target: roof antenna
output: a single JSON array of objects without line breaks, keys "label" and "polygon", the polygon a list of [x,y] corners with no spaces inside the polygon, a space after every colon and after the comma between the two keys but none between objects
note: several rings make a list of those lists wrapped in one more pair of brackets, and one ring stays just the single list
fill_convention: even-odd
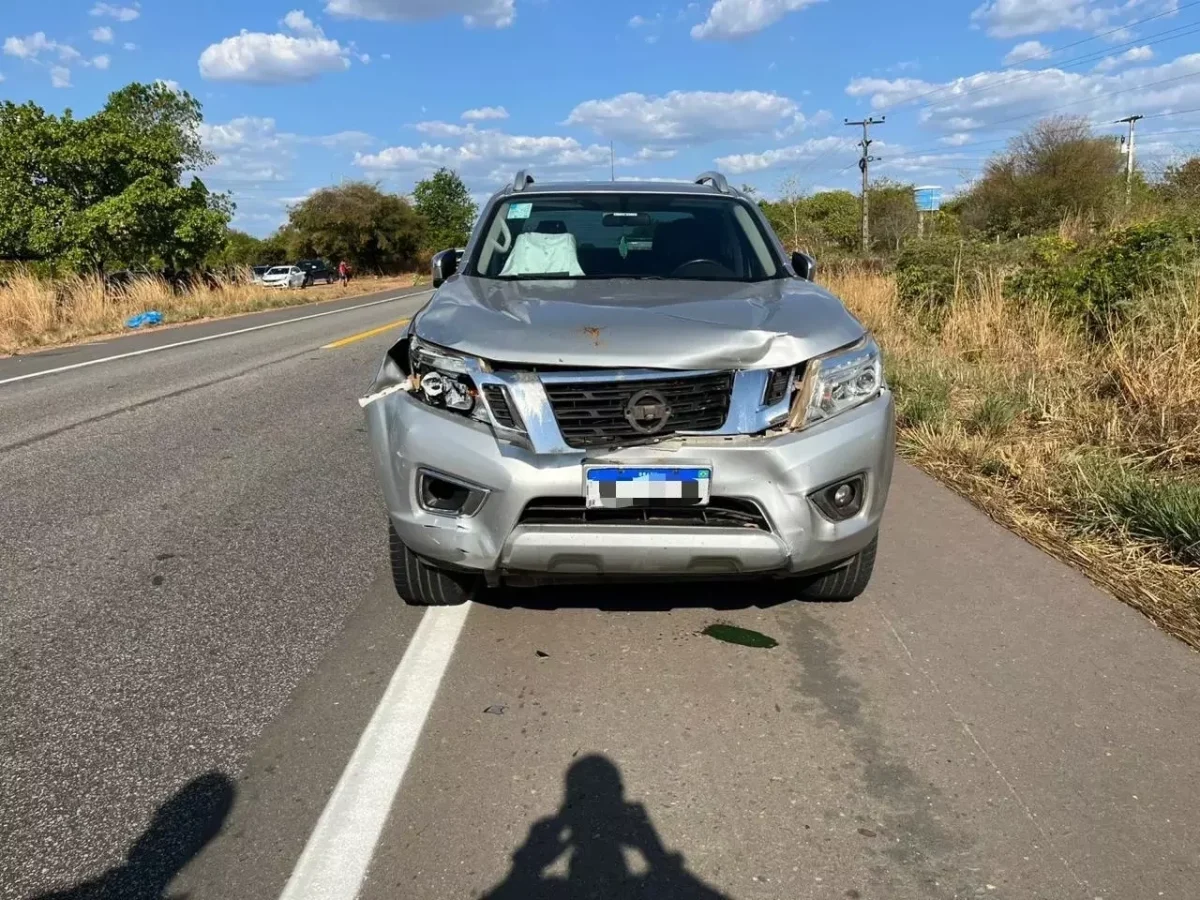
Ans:
[{"label": "roof antenna", "polygon": [[612,140],[610,140],[610,180],[615,182],[615,159],[614,144]]}]

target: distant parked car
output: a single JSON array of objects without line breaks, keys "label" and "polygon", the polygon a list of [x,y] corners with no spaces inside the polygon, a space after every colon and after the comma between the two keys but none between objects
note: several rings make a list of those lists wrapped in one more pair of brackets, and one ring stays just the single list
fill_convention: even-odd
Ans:
[{"label": "distant parked car", "polygon": [[269,287],[292,288],[301,288],[306,286],[308,282],[308,273],[303,269],[297,266],[277,266],[269,269],[262,279],[262,284]]},{"label": "distant parked car", "polygon": [[264,277],[272,267],[259,265],[251,267],[252,277],[253,284],[264,284],[263,279]]},{"label": "distant parked car", "polygon": [[339,278],[337,274],[324,260],[314,259],[300,260],[296,265],[307,273],[307,281],[305,286],[322,282],[326,284],[331,284]]}]

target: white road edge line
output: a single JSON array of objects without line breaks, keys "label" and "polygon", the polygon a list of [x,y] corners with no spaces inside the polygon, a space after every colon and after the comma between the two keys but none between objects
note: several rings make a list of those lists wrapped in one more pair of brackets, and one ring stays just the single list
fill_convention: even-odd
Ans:
[{"label": "white road edge line", "polygon": [[0,386],[39,377],[138,356],[167,350],[294,323],[366,308],[407,298],[420,296],[431,291],[425,290],[407,294],[403,294],[353,306],[330,310],[201,337],[114,355],[11,377],[0,380]]},{"label": "white road edge line", "polygon": [[354,900],[360,890],[386,820],[467,617],[470,605],[427,609],[384,694],[319,819],[279,900]]}]

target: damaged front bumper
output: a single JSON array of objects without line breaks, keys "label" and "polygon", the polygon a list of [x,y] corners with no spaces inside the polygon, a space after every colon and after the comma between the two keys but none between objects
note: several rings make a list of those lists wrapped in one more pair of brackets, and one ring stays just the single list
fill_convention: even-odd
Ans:
[{"label": "damaged front bumper", "polygon": [[[505,385],[510,417],[500,422],[489,408],[489,423],[431,407],[410,394],[411,382],[389,361],[393,376],[377,379],[375,393],[362,399],[370,441],[392,524],[401,540],[414,552],[438,565],[480,572],[492,582],[523,577],[671,576],[760,574],[781,576],[826,570],[845,562],[866,547],[877,534],[891,480],[895,439],[893,399],[886,389],[870,402],[799,432],[768,425],[780,412],[736,403],[738,390],[762,397],[764,371],[736,372],[730,418],[719,431],[671,437],[651,445],[585,450],[570,446],[560,430],[544,387],[558,376],[553,374],[470,372],[482,391],[491,382]],[[702,466],[711,470],[711,501],[705,511],[689,519],[585,510],[584,465],[599,464],[627,466]],[[848,480],[856,486],[858,501],[844,517],[829,508],[827,492]],[[580,372],[560,376],[578,380]]]}]

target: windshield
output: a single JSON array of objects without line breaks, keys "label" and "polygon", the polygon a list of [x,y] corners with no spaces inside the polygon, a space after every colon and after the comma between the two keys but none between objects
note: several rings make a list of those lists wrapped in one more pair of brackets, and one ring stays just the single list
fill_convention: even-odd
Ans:
[{"label": "windshield", "polygon": [[291,270],[289,267],[275,267],[270,269],[267,273],[269,275],[281,275],[290,274]]},{"label": "windshield", "polygon": [[590,279],[637,278],[736,281],[757,281],[779,276],[782,271],[756,218],[743,202],[733,198],[691,195],[597,193],[577,195],[536,195],[508,200],[497,205],[474,257],[473,275],[502,279]]}]

